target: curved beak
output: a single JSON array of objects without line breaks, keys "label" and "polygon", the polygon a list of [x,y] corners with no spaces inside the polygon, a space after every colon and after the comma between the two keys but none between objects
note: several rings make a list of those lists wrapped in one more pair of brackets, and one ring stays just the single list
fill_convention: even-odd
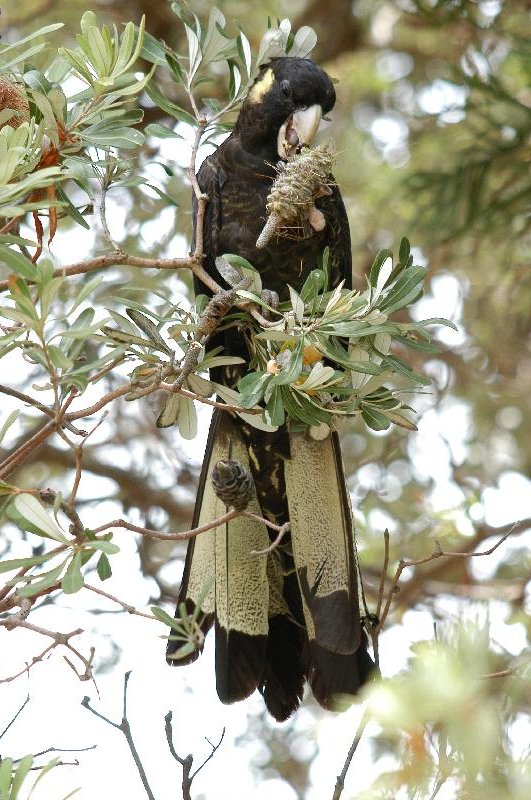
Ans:
[{"label": "curved beak", "polygon": [[323,110],[318,103],[307,108],[298,110],[293,113],[280,128],[277,141],[277,148],[280,158],[286,160],[303,147],[311,144],[319,127],[323,114]]}]

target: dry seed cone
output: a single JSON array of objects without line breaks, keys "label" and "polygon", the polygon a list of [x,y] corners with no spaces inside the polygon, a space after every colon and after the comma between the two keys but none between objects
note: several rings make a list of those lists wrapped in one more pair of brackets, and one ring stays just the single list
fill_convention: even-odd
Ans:
[{"label": "dry seed cone", "polygon": [[282,235],[282,229],[300,225],[309,220],[314,229],[320,229],[324,224],[324,220],[314,204],[315,198],[329,185],[334,156],[330,141],[311,149],[306,147],[301,153],[294,155],[287,163],[281,163],[277,169],[278,175],[272,185],[267,201],[268,219],[256,243],[256,248],[264,248],[274,234]]},{"label": "dry seed cone", "polygon": [[1,125],[9,125],[13,128],[18,128],[21,124],[30,120],[29,105],[28,100],[23,88],[19,85],[5,76],[0,76],[0,111],[8,108],[20,113],[13,114],[11,118],[4,121]]}]

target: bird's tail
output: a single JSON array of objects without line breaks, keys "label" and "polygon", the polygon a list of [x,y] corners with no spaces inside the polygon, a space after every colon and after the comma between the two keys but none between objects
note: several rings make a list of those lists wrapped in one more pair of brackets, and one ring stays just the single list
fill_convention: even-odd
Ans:
[{"label": "bird's tail", "polygon": [[[216,674],[217,693],[226,704],[246,697],[259,688],[269,711],[278,720],[285,720],[299,705],[307,679],[319,704],[332,709],[338,696],[354,694],[369,676],[374,664],[367,653],[361,615],[365,614],[348,498],[336,433],[319,442],[298,433],[288,434],[284,428],[272,435],[248,427],[221,411],[216,410],[211,426],[196,502],[193,525],[198,526],[222,516],[227,508],[214,492],[210,477],[216,461],[236,459],[252,472],[257,491],[246,510],[280,525],[290,520],[290,531],[277,548],[261,556],[251,552],[267,550],[275,534],[260,521],[241,516],[190,540],[179,598],[190,614],[201,601],[203,631],[215,624]],[[168,659],[171,664],[189,663],[197,657],[198,651],[183,659]],[[177,648],[169,641],[168,656]]]}]

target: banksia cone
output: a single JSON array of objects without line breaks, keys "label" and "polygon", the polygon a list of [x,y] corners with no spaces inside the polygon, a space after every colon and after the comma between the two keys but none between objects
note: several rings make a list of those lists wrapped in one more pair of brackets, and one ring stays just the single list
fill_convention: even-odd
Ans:
[{"label": "banksia cone", "polygon": [[211,476],[213,487],[216,494],[227,506],[232,506],[238,511],[243,511],[248,505],[254,494],[255,489],[253,479],[250,473],[239,461],[233,460],[221,460],[216,463]]},{"label": "banksia cone", "polygon": [[314,202],[318,196],[329,193],[330,175],[334,159],[334,155],[330,141],[311,149],[306,147],[301,153],[295,155],[286,163],[281,162],[276,168],[278,173],[269,193],[266,206],[269,216],[256,244],[257,249],[265,247],[272,235],[283,235],[283,230],[292,227],[304,227],[307,222],[316,230],[322,230],[325,223],[322,213],[315,207]]},{"label": "banksia cone", "polygon": [[4,76],[0,76],[0,111],[7,108],[20,113],[14,115],[9,119],[4,121],[3,125],[9,125],[13,128],[18,128],[21,124],[30,120],[29,105],[28,100],[23,88],[13,81]]}]

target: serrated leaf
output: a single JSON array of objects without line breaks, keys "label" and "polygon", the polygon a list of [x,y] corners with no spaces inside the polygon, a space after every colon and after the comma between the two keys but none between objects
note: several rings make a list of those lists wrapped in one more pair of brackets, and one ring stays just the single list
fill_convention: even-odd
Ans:
[{"label": "serrated leaf", "polygon": [[51,538],[62,543],[68,543],[68,540],[40,503],[35,496],[25,493],[19,493],[13,501],[13,506],[22,519],[26,521],[32,526]]}]

